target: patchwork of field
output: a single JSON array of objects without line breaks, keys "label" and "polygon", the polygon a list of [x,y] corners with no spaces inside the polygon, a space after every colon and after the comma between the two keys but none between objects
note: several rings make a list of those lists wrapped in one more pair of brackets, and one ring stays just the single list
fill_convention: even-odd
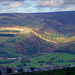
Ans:
[{"label": "patchwork of field", "polygon": [[[14,61],[14,62],[12,60],[8,60],[10,63],[8,63],[4,65],[14,66],[15,68],[16,66],[22,66],[26,68],[28,68],[32,66],[35,66],[35,67],[46,67],[47,65],[46,64],[50,65],[50,64],[56,64],[56,65],[69,65],[69,64],[75,64],[75,61],[72,60],[75,60],[75,55],[74,54],[67,54],[67,53],[56,53],[56,52],[49,53],[41,56],[39,56],[34,58],[27,58],[28,60],[30,60],[30,63],[22,63],[22,62],[20,62],[20,60],[16,60],[16,61]],[[23,65],[25,64],[26,66]],[[1,66],[2,64],[0,64]],[[5,60],[6,61],[6,60]],[[1,61],[0,61],[1,62]],[[13,62],[13,63],[12,63]]]},{"label": "patchwork of field", "polygon": [[57,53],[54,52],[44,55],[34,58],[30,58],[32,64],[33,63],[39,63],[37,62],[44,63],[50,63],[60,65],[64,65],[71,64],[75,64],[75,61],[71,61],[74,60],[75,60],[75,55],[74,54],[62,53]]}]

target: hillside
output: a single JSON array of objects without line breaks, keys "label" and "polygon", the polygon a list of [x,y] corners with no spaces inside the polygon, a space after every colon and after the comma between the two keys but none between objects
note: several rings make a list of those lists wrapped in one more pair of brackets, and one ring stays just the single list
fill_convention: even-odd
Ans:
[{"label": "hillside", "polygon": [[[60,12],[44,13],[33,13],[29,14],[25,13],[20,14],[22,13],[15,14],[17,13],[7,13],[3,14],[5,13],[0,14],[0,48],[3,44],[4,46],[7,42],[8,44],[11,43],[15,45],[14,43],[18,43],[19,45],[20,41],[21,43],[25,43],[21,41],[23,40],[23,41],[28,39],[30,41],[29,39],[33,39],[33,40],[38,37],[40,38],[38,39],[45,41],[43,42],[47,41],[45,42],[49,43],[54,46],[54,49],[57,49],[55,48],[59,46],[57,45],[61,46],[59,45],[63,43],[63,46],[66,42],[71,41],[68,43],[72,44],[70,43],[75,40],[73,40],[74,38],[75,37],[71,37],[75,35],[75,24],[74,26],[75,22],[74,19],[75,15],[75,11],[70,11],[72,12]],[[15,49],[17,48],[15,47],[14,47]]]},{"label": "hillside", "polygon": [[[68,12],[59,12],[43,13],[29,13],[31,14],[27,13],[4,13],[0,14],[0,57],[5,59],[10,58],[14,58],[12,57],[16,58],[20,57],[21,58],[25,57],[25,56],[29,58],[30,57],[35,57],[40,56],[46,53],[56,52],[54,53],[59,54],[59,52],[62,56],[58,58],[60,59],[61,58],[62,60],[63,56],[63,55],[69,54],[70,55],[71,53],[71,57],[74,53],[75,55],[75,20],[74,22],[75,16],[75,11],[72,11]],[[20,63],[19,59],[18,61],[14,61],[14,62],[18,62]],[[72,58],[67,58],[68,60]],[[49,55],[48,57],[50,58]],[[3,62],[2,60],[1,62]],[[56,64],[55,62],[54,64]],[[67,54],[64,54],[65,53]],[[10,61],[11,63],[11,60]]]},{"label": "hillside", "polygon": [[[7,57],[16,57],[17,56],[18,58],[19,54],[25,55],[23,54],[28,55],[32,54],[31,55],[38,53],[36,54],[42,54],[44,52],[50,52],[54,50],[55,48],[55,44],[56,46],[57,42],[43,38],[42,36],[33,30],[29,28],[25,27],[1,27],[0,30],[0,52],[2,53],[2,57],[5,57],[7,54]],[[12,53],[11,55],[11,50],[13,50]]]},{"label": "hillside", "polygon": [[55,52],[59,52],[70,53],[75,54],[75,36],[73,36],[64,41],[64,43],[58,47],[55,51]]},{"label": "hillside", "polygon": [[66,43],[75,42],[75,36],[73,36],[71,37],[65,41],[63,42]]}]

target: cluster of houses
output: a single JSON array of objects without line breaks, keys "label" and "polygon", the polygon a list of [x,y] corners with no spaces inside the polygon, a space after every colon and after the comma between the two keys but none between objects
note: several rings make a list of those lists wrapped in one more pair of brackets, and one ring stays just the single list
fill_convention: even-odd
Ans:
[{"label": "cluster of houses", "polygon": [[[26,68],[20,67],[14,67],[4,66],[0,66],[0,71],[2,74],[3,75],[7,74],[8,73],[16,74],[17,73],[27,72],[40,71],[47,71],[56,69],[60,69],[68,67],[75,67],[75,65],[64,65],[66,66],[62,65],[47,65],[49,64],[45,65],[46,67],[35,68],[35,67]],[[0,73],[0,75],[1,75],[1,74]]]},{"label": "cluster of houses", "polygon": [[[75,67],[74,63],[73,65],[61,65],[47,64],[43,64],[42,66],[38,68],[32,67],[28,68],[24,68],[20,66],[14,67],[5,66],[4,64],[4,66],[0,66],[0,73],[1,73],[5,75],[7,73],[9,73],[6,71],[10,71],[8,72],[11,73],[15,73],[26,72],[39,71],[47,71],[56,69],[60,69],[68,67]],[[10,59],[13,60],[17,60],[15,59],[21,60],[21,58],[6,58],[10,60]],[[4,60],[4,58],[0,57],[0,60]],[[43,67],[44,66],[46,67]],[[2,74],[0,74],[0,75],[1,75]]]}]

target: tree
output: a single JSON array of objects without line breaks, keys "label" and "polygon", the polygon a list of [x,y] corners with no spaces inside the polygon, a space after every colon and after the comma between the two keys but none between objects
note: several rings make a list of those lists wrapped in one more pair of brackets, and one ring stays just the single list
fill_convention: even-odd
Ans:
[{"label": "tree", "polygon": [[23,68],[21,66],[18,70],[18,72],[22,73],[23,72]]},{"label": "tree", "polygon": [[34,71],[35,67],[30,67],[30,70],[33,71]]},{"label": "tree", "polygon": [[2,74],[1,68],[0,70],[0,75]]},{"label": "tree", "polygon": [[38,61],[38,63],[44,63],[44,60],[40,60],[42,61]]},{"label": "tree", "polygon": [[11,67],[7,67],[7,72],[6,70],[7,74],[13,73],[12,72],[12,68]]},{"label": "tree", "polygon": [[67,67],[67,75],[69,75],[69,67]]}]

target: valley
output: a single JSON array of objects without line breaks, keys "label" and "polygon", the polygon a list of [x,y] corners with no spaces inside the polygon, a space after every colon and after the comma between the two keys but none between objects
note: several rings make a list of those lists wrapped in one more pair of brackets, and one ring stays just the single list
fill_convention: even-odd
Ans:
[{"label": "valley", "polygon": [[[15,13],[7,14],[0,14],[0,65],[4,65],[15,66],[22,66],[27,67],[27,68],[31,66],[40,67],[46,67],[47,63],[48,64],[62,65],[75,64],[75,28],[75,23],[74,19],[75,13],[74,11],[70,12],[64,12],[46,13],[42,13],[38,14],[33,13],[29,14],[20,13],[16,14]],[[23,66],[26,65],[28,66]]]},{"label": "valley", "polygon": [[[59,48],[61,51],[60,52],[58,50],[54,50],[58,48],[56,46],[59,46],[60,45],[60,46],[63,46],[64,44],[69,43],[71,41],[71,38],[73,42],[75,41],[73,39],[74,39],[74,36],[68,39],[69,38],[61,34],[59,35],[59,34],[56,34],[51,32],[51,33],[47,33],[47,31],[44,36],[42,34],[40,34],[33,30],[33,29],[31,29],[24,26],[24,27],[2,27],[0,28],[0,58],[1,58],[0,65],[2,63],[2,64],[4,63],[5,65],[8,65],[8,64],[11,65],[12,64],[12,66],[17,66],[17,64],[20,65],[24,64],[22,62],[24,62],[24,60],[27,66],[26,67],[34,66],[37,67],[38,66],[38,67],[41,67],[40,64],[45,67],[45,68],[46,64],[55,64],[58,65],[59,63],[60,65],[65,65],[66,64],[67,65],[67,64],[75,64],[74,61],[75,61],[75,58],[74,58],[75,56],[74,54],[70,54],[70,53],[68,53],[66,54],[66,53],[62,53],[62,51],[61,48]],[[64,39],[62,43],[59,42],[57,42],[53,40],[49,40],[49,38],[46,38],[47,36],[49,37],[51,35],[52,37],[50,37],[50,39],[52,38],[56,38],[59,37],[59,39],[58,40],[60,40],[63,37],[65,40]],[[35,57],[35,56],[38,56],[36,58],[30,58],[30,57]],[[26,58],[23,58],[25,54]],[[29,60],[30,62],[29,63],[27,62]],[[44,42],[46,42],[46,46]],[[46,51],[45,51],[45,47],[46,47]],[[38,53],[36,55],[34,53]],[[30,56],[31,53],[33,54]],[[14,36],[11,36],[13,34]],[[38,39],[40,42],[38,42]],[[26,45],[26,42],[27,42],[27,45]],[[30,49],[33,49],[30,51]],[[39,49],[42,51],[39,51]],[[21,59],[19,59],[19,56]],[[48,36],[47,34],[49,34]],[[51,45],[49,45],[50,43]],[[38,48],[39,46],[40,48]],[[42,49],[40,49],[41,47]],[[29,51],[27,51],[28,49]],[[40,56],[40,54],[42,55]],[[44,46],[44,49],[43,46]],[[49,53],[46,53],[49,52]],[[3,39],[3,38],[5,38]],[[29,40],[29,42],[28,41]],[[40,43],[40,42],[42,42]],[[38,44],[40,44],[38,45]],[[28,48],[26,49],[26,48]],[[22,50],[24,50],[22,51]],[[64,59],[64,58],[66,58]],[[23,61],[21,62],[21,61]],[[16,63],[18,63],[16,64]],[[35,65],[36,64],[36,66]],[[51,34],[52,34],[52,35]],[[53,34],[54,34],[54,35]],[[7,35],[7,36],[6,35]],[[46,37],[45,37],[46,36]],[[37,39],[37,40],[36,40]],[[3,40],[3,41],[2,40]],[[37,44],[38,43],[38,44]],[[42,43],[43,43],[43,44]],[[48,44],[47,44],[48,43]],[[24,45],[25,44],[25,45]],[[29,45],[28,44],[29,44]],[[27,46],[28,45],[28,46]],[[41,46],[42,45],[42,46]],[[48,45],[49,45],[49,46]],[[30,47],[29,47],[30,46]],[[35,48],[36,47],[36,48]],[[52,48],[52,49],[51,48]],[[53,49],[54,48],[54,49]],[[51,49],[51,50],[50,50]],[[53,51],[54,51],[54,52]],[[28,56],[28,57],[27,57]],[[13,63],[13,64],[12,63]]]}]

